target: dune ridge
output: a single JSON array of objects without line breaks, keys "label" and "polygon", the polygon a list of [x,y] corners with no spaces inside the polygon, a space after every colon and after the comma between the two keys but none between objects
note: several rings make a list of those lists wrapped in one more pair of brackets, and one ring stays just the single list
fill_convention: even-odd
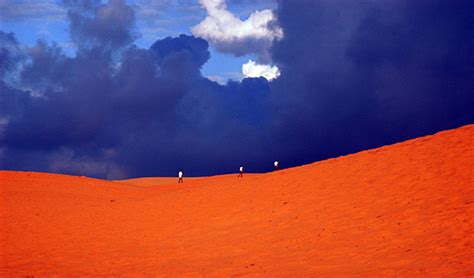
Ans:
[{"label": "dune ridge", "polygon": [[21,275],[61,276],[106,275],[163,276],[167,277],[186,276],[359,276],[387,275],[392,276],[474,276],[474,203],[473,146],[474,124],[388,146],[271,173],[246,176],[240,179],[233,175],[194,179],[178,185],[175,179],[154,184],[152,178],[128,183],[46,173],[0,171],[0,276]]}]

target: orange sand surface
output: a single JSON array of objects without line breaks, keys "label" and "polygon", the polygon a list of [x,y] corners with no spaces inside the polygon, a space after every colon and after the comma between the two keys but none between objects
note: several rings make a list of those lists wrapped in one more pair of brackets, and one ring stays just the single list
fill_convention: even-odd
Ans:
[{"label": "orange sand surface", "polygon": [[175,178],[157,184],[113,182],[89,178],[44,173],[0,171],[0,275],[71,276],[106,275],[187,277],[192,276],[285,276],[415,276],[474,276],[474,205],[473,146],[474,124],[464,127],[372,150],[267,174],[247,175],[240,179],[235,174],[190,180],[178,185]]},{"label": "orange sand surface", "polygon": [[[165,184],[177,183],[178,178],[172,177],[157,177],[159,178],[151,177],[147,177],[143,178],[136,178],[124,180],[117,180],[113,181],[116,182],[134,185],[141,186],[151,186]],[[197,179],[195,178],[186,178],[187,181]]]},{"label": "orange sand surface", "polygon": [[[139,186],[150,186],[166,184],[171,184],[179,182],[177,177],[146,177],[144,178],[137,178],[122,180],[117,180],[113,181],[116,182],[134,185]],[[195,181],[201,179],[213,180],[216,178],[222,178],[228,176],[235,177],[239,174],[230,174],[226,175],[206,177],[184,177],[184,180],[189,181]],[[257,175],[258,174],[252,173],[245,173],[246,177],[253,177]]]}]

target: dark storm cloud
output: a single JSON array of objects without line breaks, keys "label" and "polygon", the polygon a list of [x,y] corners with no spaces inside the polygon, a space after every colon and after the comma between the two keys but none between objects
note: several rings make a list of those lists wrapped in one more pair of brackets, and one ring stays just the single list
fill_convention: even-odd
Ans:
[{"label": "dark storm cloud", "polygon": [[1,77],[8,72],[13,71],[15,67],[22,58],[20,46],[15,37],[13,33],[7,33],[0,31],[0,77]]},{"label": "dark storm cloud", "polygon": [[133,45],[135,17],[130,6],[120,1],[113,1],[105,5],[98,1],[65,1],[71,23],[71,34],[78,46],[77,55],[68,57],[58,45],[41,42],[30,48],[19,45],[13,34],[0,32],[0,168],[60,172],[112,178],[176,174],[176,169],[184,168],[186,175],[212,174],[235,171],[242,162],[248,170],[263,171],[270,170],[273,159],[279,159],[283,166],[292,166],[390,143],[474,122],[473,101],[474,81],[474,24],[469,12],[473,9],[471,1],[395,1],[373,2],[331,1],[281,2],[277,11],[279,23],[286,35],[272,47],[272,59],[281,68],[282,76],[270,83],[262,78],[231,82],[223,86],[202,77],[200,70],[209,58],[208,44],[205,40],[186,35],[158,40],[147,50]]},{"label": "dark storm cloud", "polygon": [[272,96],[283,101],[276,101],[275,109],[279,111],[274,128],[282,150],[279,154],[295,164],[353,152],[399,141],[474,122],[473,101],[474,77],[474,22],[470,12],[474,9],[472,1],[393,1],[373,2],[333,1],[281,1],[277,12],[279,23],[285,30],[285,39],[275,44],[273,48],[273,59],[282,71],[282,76],[272,84]]},{"label": "dark storm cloud", "polygon": [[77,1],[67,0],[63,3],[68,7],[68,15],[70,22],[71,35],[75,42],[82,45],[86,44],[111,46],[115,48],[132,42],[136,36],[133,31],[135,20],[135,15],[132,7],[128,5],[122,0],[112,0],[105,4],[101,4],[100,1]]},{"label": "dark storm cloud", "polygon": [[[58,45],[41,42],[30,48],[24,48],[22,55],[27,57],[18,73],[19,82],[2,82],[1,105],[9,109],[2,109],[0,125],[1,154],[0,161],[3,169],[26,169],[83,174],[101,177],[114,177],[156,175],[174,175],[177,168],[185,168],[187,175],[229,171],[239,164],[229,157],[242,150],[242,144],[248,144],[247,153],[253,153],[259,127],[264,119],[264,100],[268,93],[268,83],[263,79],[255,79],[223,86],[202,77],[200,69],[209,58],[208,44],[205,40],[183,35],[156,41],[148,50],[127,43],[132,39],[134,20],[128,13],[120,12],[129,9],[122,3],[116,1],[106,5],[95,2],[68,2],[72,35],[80,39],[76,57],[67,57]],[[2,51],[2,67],[12,73],[13,56],[7,51]],[[2,34],[2,38],[10,43],[8,49],[18,47],[13,34]],[[109,11],[115,18],[99,19],[103,10]],[[103,24],[115,26],[113,32],[120,35],[111,35]],[[90,26],[101,25],[103,29],[88,32]],[[241,138],[252,133],[251,139]],[[235,157],[244,158],[241,152]]]}]

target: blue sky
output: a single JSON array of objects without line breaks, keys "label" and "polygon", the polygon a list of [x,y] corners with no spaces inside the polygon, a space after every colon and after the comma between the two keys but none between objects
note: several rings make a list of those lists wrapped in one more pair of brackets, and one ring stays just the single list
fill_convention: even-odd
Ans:
[{"label": "blue sky", "polygon": [[[61,1],[30,1],[21,0],[17,1],[5,1],[4,5],[14,7],[8,16],[0,17],[0,30],[14,33],[21,44],[32,46],[39,40],[43,40],[49,43],[55,42],[59,44],[68,55],[74,55],[76,48],[69,35],[69,24],[67,20],[66,9],[61,5]],[[134,43],[143,48],[148,48],[157,40],[170,36],[175,37],[181,34],[191,34],[190,28],[196,25],[206,17],[206,12],[200,5],[197,0],[167,0],[159,1],[135,0],[126,2],[134,6],[136,13],[136,26],[139,36]],[[202,68],[202,75],[224,84],[228,79],[241,80],[242,76],[241,66],[249,60],[255,60],[257,56],[250,54],[239,56],[219,52],[212,45],[209,49],[211,53],[211,58]],[[272,0],[262,1],[228,1],[227,4],[230,11],[244,21],[249,15],[258,10],[269,9],[276,9],[276,3]]]}]

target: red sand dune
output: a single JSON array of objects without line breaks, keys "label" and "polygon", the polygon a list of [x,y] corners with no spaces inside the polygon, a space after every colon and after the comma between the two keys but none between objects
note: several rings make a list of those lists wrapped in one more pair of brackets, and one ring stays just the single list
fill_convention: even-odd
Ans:
[{"label": "red sand dune", "polygon": [[0,225],[0,276],[21,275],[71,275],[206,276],[248,275],[253,276],[367,276],[390,275],[474,276],[474,201],[473,146],[474,124],[464,127],[381,148],[272,173],[249,176],[239,179],[234,174],[189,180],[179,186],[174,179],[157,186],[140,186],[80,177],[41,173],[0,171]]},{"label": "red sand dune", "polygon": [[[134,185],[139,186],[152,186],[166,184],[170,184],[177,183],[178,180],[177,177],[146,177],[142,178],[135,178],[123,180],[114,180],[114,182],[116,182]],[[227,176],[234,177],[239,174],[230,174],[226,175],[215,176],[205,177],[184,177],[184,178],[187,182],[192,181],[200,180],[201,179],[205,179],[210,180],[210,179],[226,177]],[[247,172],[246,177],[254,177],[259,174],[252,173],[248,173]]]},{"label": "red sand dune", "polygon": [[[136,178],[124,180],[117,180],[113,181],[116,182],[134,185],[141,186],[151,186],[165,184],[170,184],[175,183],[177,182],[177,178],[173,177],[145,177],[143,178]],[[191,180],[199,179],[197,178],[187,178],[187,181]]]}]

